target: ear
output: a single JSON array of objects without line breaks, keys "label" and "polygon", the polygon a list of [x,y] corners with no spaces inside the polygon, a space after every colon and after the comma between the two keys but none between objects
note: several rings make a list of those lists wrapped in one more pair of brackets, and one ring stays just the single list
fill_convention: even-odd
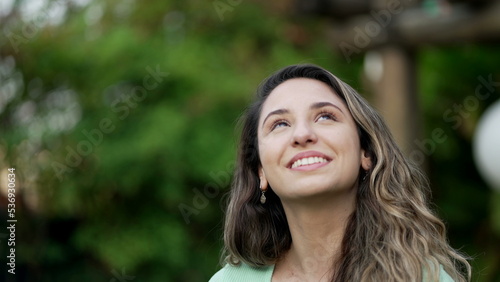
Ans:
[{"label": "ear", "polygon": [[263,191],[266,191],[268,188],[268,182],[263,169],[261,165],[259,168],[259,172],[260,186]]},{"label": "ear", "polygon": [[363,149],[361,149],[361,167],[366,171],[370,170],[372,166],[372,163],[371,158],[369,153]]}]

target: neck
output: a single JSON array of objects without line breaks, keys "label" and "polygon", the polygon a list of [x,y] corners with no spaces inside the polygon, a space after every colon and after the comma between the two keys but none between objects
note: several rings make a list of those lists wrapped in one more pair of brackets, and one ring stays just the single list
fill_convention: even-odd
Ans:
[{"label": "neck", "polygon": [[309,281],[327,281],[332,276],[335,262],[341,255],[341,246],[347,223],[348,220],[355,208],[355,198],[356,190],[353,189],[345,193],[329,197],[322,196],[322,197],[308,201],[304,200],[300,202],[288,201],[283,201],[283,205],[287,218],[292,238],[292,244],[290,249],[282,260],[276,264],[276,268],[281,268],[290,278],[294,277]]}]

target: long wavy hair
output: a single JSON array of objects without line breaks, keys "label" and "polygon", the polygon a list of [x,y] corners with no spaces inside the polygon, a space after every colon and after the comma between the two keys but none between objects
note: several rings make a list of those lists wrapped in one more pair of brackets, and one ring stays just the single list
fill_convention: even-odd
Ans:
[{"label": "long wavy hair", "polygon": [[266,192],[267,201],[264,205],[259,202],[260,196],[258,170],[260,165],[257,129],[263,103],[269,95],[279,84],[294,78],[311,78],[325,83],[345,102],[357,126],[361,147],[371,156],[372,166],[365,180],[362,173],[359,177],[355,211],[350,215],[341,245],[341,254],[332,266],[332,281],[423,281],[439,281],[440,265],[456,281],[470,280],[471,270],[466,258],[447,243],[445,225],[428,206],[430,191],[427,180],[419,168],[411,164],[398,147],[383,119],[354,89],[326,70],[314,65],[290,65],[271,75],[258,87],[256,101],[248,107],[241,120],[242,130],[232,186],[229,196],[225,220],[223,262],[236,265],[242,262],[255,267],[275,264],[290,248],[292,239],[284,210],[280,200],[271,187]]}]

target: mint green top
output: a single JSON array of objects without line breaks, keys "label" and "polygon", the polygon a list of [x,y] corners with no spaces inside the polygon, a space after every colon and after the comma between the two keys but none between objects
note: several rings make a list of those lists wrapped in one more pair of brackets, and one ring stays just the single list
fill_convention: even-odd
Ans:
[{"label": "mint green top", "polygon": [[[208,282],[232,282],[236,281],[241,282],[256,282],[260,281],[265,282],[271,282],[272,276],[274,269],[274,265],[258,268],[251,267],[242,263],[237,266],[230,265],[228,264],[218,271]],[[440,269],[439,282],[455,282],[445,271],[441,265]]]}]

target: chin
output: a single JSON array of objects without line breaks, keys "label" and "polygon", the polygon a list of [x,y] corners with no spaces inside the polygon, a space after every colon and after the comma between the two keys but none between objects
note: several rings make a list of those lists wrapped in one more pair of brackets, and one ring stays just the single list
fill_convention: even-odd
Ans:
[{"label": "chin", "polygon": [[284,193],[282,194],[286,194],[288,198],[302,199],[310,197],[324,196],[325,195],[332,193],[334,190],[329,187],[307,186],[301,186],[299,187],[294,187],[290,189]]}]

